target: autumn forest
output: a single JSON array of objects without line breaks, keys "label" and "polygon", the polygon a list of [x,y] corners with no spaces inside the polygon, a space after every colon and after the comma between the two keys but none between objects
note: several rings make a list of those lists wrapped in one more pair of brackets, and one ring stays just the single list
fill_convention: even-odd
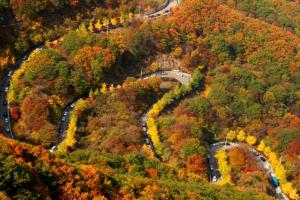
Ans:
[{"label": "autumn forest", "polygon": [[175,200],[197,199],[206,200],[300,200],[300,2],[296,0],[71,0],[0,0],[0,199],[9,200],[37,199],[86,200],[152,199]]}]

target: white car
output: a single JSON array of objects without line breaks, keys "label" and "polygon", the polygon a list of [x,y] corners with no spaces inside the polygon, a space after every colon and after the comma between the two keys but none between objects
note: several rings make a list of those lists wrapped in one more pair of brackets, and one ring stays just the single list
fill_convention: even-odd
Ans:
[{"label": "white car", "polygon": [[212,181],[214,182],[218,181],[217,180],[216,176],[213,176]]},{"label": "white car", "polygon": [[145,138],[145,141],[147,145],[150,145],[150,139],[149,138]]},{"label": "white car", "polygon": [[73,102],[70,107],[73,108],[74,108],[75,104]]},{"label": "white car", "polygon": [[12,71],[9,71],[8,76],[10,77],[12,75]]},{"label": "white car", "polygon": [[55,152],[54,151],[57,147],[58,146],[54,146],[52,147],[51,148],[49,151],[51,152]]},{"label": "white car", "polygon": [[66,117],[62,117],[62,122],[65,122],[66,121]]},{"label": "white car", "polygon": [[5,87],[5,92],[8,92],[8,87]]},{"label": "white car", "polygon": [[29,57],[26,55],[21,59],[24,61]]},{"label": "white car", "polygon": [[62,115],[67,116],[68,112],[64,112],[64,114]]},{"label": "white car", "polygon": [[8,120],[10,119],[6,118],[4,119],[5,123],[8,123],[10,121]]}]

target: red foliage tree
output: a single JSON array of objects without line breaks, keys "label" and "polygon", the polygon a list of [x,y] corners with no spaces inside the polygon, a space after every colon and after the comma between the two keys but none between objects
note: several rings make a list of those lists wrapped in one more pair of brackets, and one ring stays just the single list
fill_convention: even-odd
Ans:
[{"label": "red foliage tree", "polygon": [[19,120],[20,116],[19,109],[17,106],[14,106],[10,108],[10,110],[11,118],[15,121]]},{"label": "red foliage tree", "polygon": [[194,155],[190,155],[187,160],[186,163],[187,168],[188,172],[191,172],[199,175],[203,173],[207,170],[207,166],[206,165],[205,160],[201,155],[193,154]]}]

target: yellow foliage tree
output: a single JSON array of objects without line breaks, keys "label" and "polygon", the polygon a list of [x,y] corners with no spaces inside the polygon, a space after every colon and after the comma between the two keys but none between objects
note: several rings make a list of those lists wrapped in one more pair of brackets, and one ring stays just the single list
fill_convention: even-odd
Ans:
[{"label": "yellow foliage tree", "polygon": [[133,17],[133,13],[130,12],[128,15],[129,22],[132,22]]},{"label": "yellow foliage tree", "polygon": [[103,83],[101,88],[100,91],[100,92],[104,94],[107,93],[107,87],[106,83]]},{"label": "yellow foliage tree", "polygon": [[108,18],[104,18],[103,23],[104,26],[107,27],[109,23],[109,19]]},{"label": "yellow foliage tree", "polygon": [[267,145],[264,149],[264,151],[263,151],[266,156],[269,157],[269,156],[272,151],[270,147],[268,146]]},{"label": "yellow foliage tree", "polygon": [[110,20],[112,25],[115,26],[118,24],[118,20],[115,18],[111,18]]},{"label": "yellow foliage tree", "polygon": [[254,145],[255,144],[257,139],[255,138],[257,137],[248,135],[246,138],[246,142],[250,145]]},{"label": "yellow foliage tree", "polygon": [[287,195],[291,198],[289,199],[295,200],[299,199],[299,194],[298,196],[297,191],[294,187],[293,189],[293,186],[291,182],[288,182],[282,185],[282,191],[283,189],[284,193],[289,194]]},{"label": "yellow foliage tree", "polygon": [[97,20],[96,25],[95,23],[95,27],[97,30],[101,30],[102,26],[101,22],[99,21],[101,20]]},{"label": "yellow foliage tree", "polygon": [[281,163],[276,153],[272,151],[272,149],[268,146],[265,145],[263,141],[261,141],[257,148],[257,150],[264,153],[267,157],[274,171],[275,175],[282,187],[283,192],[287,194],[290,198],[294,200],[299,199],[299,195],[297,194],[297,190],[294,188],[293,187],[292,183],[288,182],[287,183],[286,174],[286,170],[282,164]]},{"label": "yellow foliage tree", "polygon": [[95,31],[94,30],[94,28],[92,20],[90,20],[89,23],[88,30],[91,32]]},{"label": "yellow foliage tree", "polygon": [[222,149],[218,151],[215,156],[218,162],[219,167],[222,178],[221,179],[219,182],[219,184],[223,185],[224,184],[232,184],[230,172],[231,172],[231,168],[228,163],[227,161],[227,157],[226,153],[224,149]]},{"label": "yellow foliage tree", "polygon": [[232,140],[234,140],[235,139],[237,134],[236,135],[236,131],[232,130],[230,130],[227,134],[227,139]]},{"label": "yellow foliage tree", "polygon": [[245,140],[246,136],[245,132],[242,130],[240,130],[237,136],[237,140],[241,142]]},{"label": "yellow foliage tree", "polygon": [[109,92],[113,92],[114,91],[114,87],[112,83],[109,88]]},{"label": "yellow foliage tree", "polygon": [[257,148],[258,151],[263,152],[265,148],[265,145],[263,141],[261,141]]},{"label": "yellow foliage tree", "polygon": [[121,25],[125,25],[126,23],[126,16],[122,13],[120,17],[120,23]]},{"label": "yellow foliage tree", "polygon": [[67,128],[66,138],[60,143],[58,147],[57,152],[62,153],[64,153],[68,151],[68,148],[72,148],[76,143],[76,134],[77,128],[78,114],[83,110],[84,110],[88,103],[84,100],[83,99],[79,99],[75,105],[74,109],[70,116],[68,130]]},{"label": "yellow foliage tree", "polygon": [[159,138],[156,122],[155,122],[154,118],[150,117],[148,117],[147,121],[146,121],[148,129],[148,133],[152,141],[157,152],[157,153],[161,154],[162,152],[162,145]]}]

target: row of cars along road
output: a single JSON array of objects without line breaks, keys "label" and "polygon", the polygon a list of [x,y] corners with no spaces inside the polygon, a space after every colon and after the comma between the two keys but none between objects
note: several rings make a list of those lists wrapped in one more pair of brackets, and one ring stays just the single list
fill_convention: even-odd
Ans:
[{"label": "row of cars along road", "polygon": [[11,78],[14,72],[21,66],[24,61],[25,63],[28,57],[33,51],[37,51],[41,50],[41,47],[38,47],[34,49],[25,54],[22,59],[15,64],[8,72],[5,77],[1,80],[0,89],[0,103],[1,101],[0,108],[0,127],[5,130],[0,130],[6,137],[10,138],[14,138],[13,130],[12,130],[11,126],[11,122],[9,108],[9,103],[7,100],[7,96],[9,89]]}]

